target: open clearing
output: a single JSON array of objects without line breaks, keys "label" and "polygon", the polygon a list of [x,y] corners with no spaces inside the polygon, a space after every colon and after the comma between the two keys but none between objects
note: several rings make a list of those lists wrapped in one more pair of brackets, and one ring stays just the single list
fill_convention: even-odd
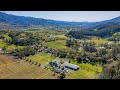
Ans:
[{"label": "open clearing", "polygon": [[[5,55],[0,55],[0,62],[2,62],[0,65],[0,79],[56,79],[57,77],[57,73],[54,77],[53,74],[54,73],[49,70],[47,70],[41,67],[39,67],[28,62],[23,61],[25,60],[20,60],[20,62],[15,62],[12,60],[11,59],[13,58],[8,56],[7,58]],[[18,61],[17,58],[16,60]]]},{"label": "open clearing", "polygon": [[93,38],[90,39],[92,40],[87,40],[87,42],[92,42],[96,43],[96,46],[98,46],[106,42],[108,42],[107,39],[99,38],[99,39],[95,37]]},{"label": "open clearing", "polygon": [[17,48],[22,49],[26,46],[17,46],[13,44],[14,45],[11,45],[7,46],[7,51],[11,51],[17,49]]},{"label": "open clearing", "polygon": [[64,35],[53,35],[55,36],[51,36],[54,37],[66,39],[69,38]]},{"label": "open clearing", "polygon": [[66,78],[69,79],[94,79],[95,75],[96,76],[95,72],[91,71],[88,72],[87,70],[79,69],[78,71],[70,72],[67,74]]},{"label": "open clearing", "polygon": [[7,51],[16,50],[14,49],[20,48],[21,48],[21,49],[25,47],[26,46],[17,46],[13,44],[11,45],[6,45],[8,44],[2,41],[0,41],[0,48],[5,47],[3,46],[7,46]]},{"label": "open clearing", "polygon": [[56,41],[48,42],[43,44],[43,46],[47,46],[48,48],[59,49],[70,49],[64,44],[66,44],[66,40],[58,40]]},{"label": "open clearing", "polygon": [[81,67],[80,68],[80,69],[76,71],[72,72],[69,72],[66,77],[68,79],[94,79],[98,78],[98,73],[102,72],[102,67],[98,66],[94,66],[90,64],[86,64],[82,63],[84,64],[80,63],[82,64],[78,64],[75,62],[71,62],[73,63]]},{"label": "open clearing", "polygon": [[32,61],[38,62],[40,64],[44,64],[48,62],[49,61],[51,61],[55,59],[55,57],[53,57],[50,55],[44,52],[41,52],[41,53],[33,55],[32,55],[26,58]]}]

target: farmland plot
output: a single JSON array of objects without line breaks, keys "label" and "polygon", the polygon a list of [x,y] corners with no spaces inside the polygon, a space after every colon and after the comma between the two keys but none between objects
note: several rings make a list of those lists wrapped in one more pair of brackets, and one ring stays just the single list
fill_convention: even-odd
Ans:
[{"label": "farmland plot", "polygon": [[[4,61],[8,64],[4,64],[0,66],[0,78],[3,79],[44,79],[42,78],[47,79],[55,79],[57,78],[57,74],[56,76],[52,76],[53,72],[52,72],[49,70],[47,70],[41,67],[39,67],[36,65],[32,64],[28,62],[23,61],[25,60],[21,60],[19,61],[21,62],[16,62],[8,59],[12,59],[12,57],[7,57],[4,55],[2,55],[2,59],[0,57],[0,61],[3,60],[3,58],[7,60]],[[17,59],[15,60],[17,61]]]}]

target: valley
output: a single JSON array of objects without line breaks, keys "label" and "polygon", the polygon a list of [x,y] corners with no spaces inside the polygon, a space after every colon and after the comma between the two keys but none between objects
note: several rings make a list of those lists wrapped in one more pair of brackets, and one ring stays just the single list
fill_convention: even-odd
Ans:
[{"label": "valley", "polygon": [[[119,79],[120,73],[120,67],[119,69],[120,61],[120,34],[119,17],[103,22],[94,23],[78,22],[69,22],[50,20],[40,19],[30,17],[16,16],[8,15],[4,13],[0,14],[2,16],[4,16],[4,20],[0,17],[0,22],[2,27],[0,29],[0,79],[112,79],[116,78]],[[8,27],[12,25],[12,28],[6,28],[6,24],[8,24],[9,23]],[[21,28],[14,28],[13,26],[17,27],[18,26]],[[16,20],[12,19],[14,18],[19,18]],[[5,20],[9,20],[8,23]],[[26,22],[23,21],[26,20]]]}]

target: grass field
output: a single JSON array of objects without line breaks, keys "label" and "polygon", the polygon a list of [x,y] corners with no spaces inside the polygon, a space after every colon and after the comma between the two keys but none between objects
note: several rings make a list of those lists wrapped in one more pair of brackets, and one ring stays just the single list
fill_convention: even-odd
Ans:
[{"label": "grass field", "polygon": [[[52,72],[49,70],[47,70],[41,67],[35,66],[37,65],[32,65],[28,62],[26,62],[23,60],[22,59],[19,63],[17,62],[12,62],[14,61],[10,59],[13,59],[10,57],[9,59],[9,56],[1,55],[0,56],[0,61],[6,60],[4,62],[6,62],[6,64],[4,63],[1,65],[0,66],[0,79],[56,79],[58,75],[57,74],[54,76],[53,77],[53,72]],[[17,58],[16,61],[18,61]]]},{"label": "grass field", "polygon": [[108,42],[107,39],[103,39],[103,38],[98,39],[95,37],[90,40],[87,40],[87,42],[92,42],[96,43],[96,46],[98,46],[106,42]]},{"label": "grass field", "polygon": [[100,66],[94,66],[90,64],[86,64],[82,63],[84,64],[80,63],[82,64],[77,64],[76,62],[72,62],[70,63],[75,64],[81,67],[80,68],[78,71],[68,73],[66,78],[69,79],[93,79],[98,78],[98,73],[102,72],[102,67]]},{"label": "grass field", "polygon": [[44,52],[41,52],[41,53],[33,55],[32,57],[32,55],[26,58],[28,59],[39,63],[40,64],[44,64],[49,61],[51,61],[55,59],[55,57],[53,57],[50,55]]},{"label": "grass field", "polygon": [[70,72],[66,75],[66,79],[93,79],[96,75],[96,73],[92,71],[89,71],[89,72],[85,70],[81,69],[77,70],[79,71]]},{"label": "grass field", "polygon": [[69,38],[64,35],[53,35],[55,36],[51,36],[54,37],[66,39]]},{"label": "grass field", "polygon": [[6,45],[6,43],[1,41],[0,42],[0,48],[1,48]]},{"label": "grass field", "polygon": [[6,45],[8,44],[2,41],[0,41],[0,48],[4,47],[2,46],[7,46],[7,51],[9,51],[19,48],[24,48],[26,46],[17,46],[13,44],[14,45]]},{"label": "grass field", "polygon": [[6,34],[3,35],[5,38],[6,39],[10,40],[12,38],[10,37]]},{"label": "grass field", "polygon": [[71,61],[72,64],[76,64],[76,65],[80,66],[81,69],[86,69],[84,70],[92,71],[100,73],[102,71],[102,67],[101,66],[97,66],[86,63],[81,63],[79,64],[75,62]]},{"label": "grass field", "polygon": [[58,40],[56,41],[48,42],[43,44],[43,46],[48,46],[48,48],[59,49],[70,49],[64,44],[66,44],[66,40]]},{"label": "grass field", "polygon": [[26,46],[20,46],[12,45],[8,45],[7,47],[7,51],[9,51],[14,50],[18,48],[22,49]]}]

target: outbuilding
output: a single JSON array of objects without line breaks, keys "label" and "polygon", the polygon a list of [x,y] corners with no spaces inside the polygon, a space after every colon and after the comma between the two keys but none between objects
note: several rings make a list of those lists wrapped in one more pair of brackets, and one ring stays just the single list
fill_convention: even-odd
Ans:
[{"label": "outbuilding", "polygon": [[60,64],[60,60],[61,59],[57,58],[55,60],[50,62],[49,64],[53,67],[53,66],[58,67]]},{"label": "outbuilding", "polygon": [[65,68],[71,69],[76,71],[77,70],[79,69],[79,66],[72,64],[71,64],[67,62],[66,61],[63,65],[65,66]]}]

